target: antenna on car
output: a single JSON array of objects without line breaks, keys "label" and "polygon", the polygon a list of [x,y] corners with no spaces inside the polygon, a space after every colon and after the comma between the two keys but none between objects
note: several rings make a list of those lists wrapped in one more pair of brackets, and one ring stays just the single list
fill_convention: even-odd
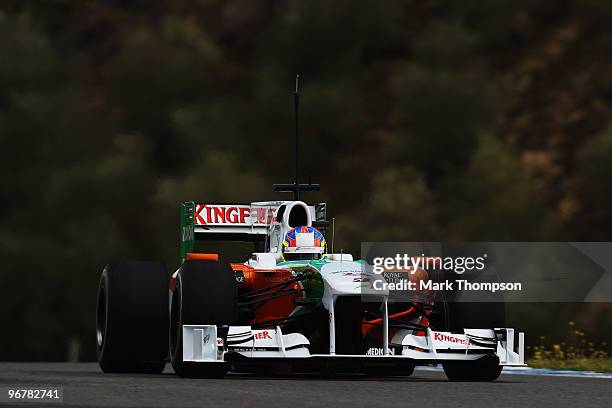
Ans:
[{"label": "antenna on car", "polygon": [[293,194],[294,200],[300,200],[300,191],[316,191],[320,190],[320,184],[307,183],[300,184],[299,181],[299,108],[300,86],[300,75],[298,74],[295,79],[295,86],[293,94],[294,98],[294,112],[295,124],[294,135],[295,141],[294,145],[295,149],[295,155],[294,159],[295,169],[295,178],[293,183],[287,183],[273,184],[274,191],[281,192],[292,192]]},{"label": "antenna on car", "polygon": [[[296,185],[299,183],[299,84],[299,74],[297,74],[295,80],[294,101],[294,108],[295,130],[294,128],[295,142],[294,146],[295,148],[295,177],[294,181]],[[296,190],[298,197],[295,199],[299,199],[299,190]]]},{"label": "antenna on car", "polygon": [[331,248],[331,252],[333,255],[334,251],[334,247],[335,229],[335,217],[332,217],[332,231]]}]

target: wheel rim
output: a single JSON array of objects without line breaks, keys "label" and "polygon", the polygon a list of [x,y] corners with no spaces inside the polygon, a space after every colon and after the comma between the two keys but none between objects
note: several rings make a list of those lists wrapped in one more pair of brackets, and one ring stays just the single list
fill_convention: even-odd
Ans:
[{"label": "wheel rim", "polygon": [[99,290],[97,306],[96,321],[96,333],[97,345],[100,350],[103,345],[106,327],[106,296],[104,283],[102,283]]}]

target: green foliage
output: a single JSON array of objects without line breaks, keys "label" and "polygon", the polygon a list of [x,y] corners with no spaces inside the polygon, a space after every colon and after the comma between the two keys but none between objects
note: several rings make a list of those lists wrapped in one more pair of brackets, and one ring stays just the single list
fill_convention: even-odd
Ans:
[{"label": "green foliage", "polygon": [[565,341],[557,342],[551,345],[545,336],[541,336],[538,345],[528,346],[527,352],[531,357],[528,361],[528,365],[535,368],[545,368],[561,370],[574,370],[604,372],[612,372],[612,361],[607,352],[602,349],[607,347],[607,342],[605,341],[598,343],[589,338],[589,335],[579,329],[574,321],[569,321],[567,327],[569,329],[565,336]]},{"label": "green foliage", "polygon": [[591,358],[559,359],[553,357],[553,358],[532,359],[527,361],[528,367],[539,368],[544,368],[556,370],[592,371],[593,372],[608,373],[612,372],[612,358]]},{"label": "green foliage", "polygon": [[483,240],[496,241],[510,241],[518,237],[525,241],[542,239],[545,235],[542,229],[547,226],[545,208],[540,198],[536,195],[527,172],[508,147],[502,142],[490,137],[483,137],[479,142],[479,146],[465,172],[460,175],[448,177],[443,190],[448,202],[443,217],[448,226],[448,236],[458,240],[473,241]]},{"label": "green foliage", "polygon": [[596,137],[581,146],[577,156],[577,169],[574,177],[570,182],[575,193],[572,197],[577,207],[573,216],[581,219],[579,223],[571,224],[577,234],[590,237],[595,240],[606,240],[609,236],[608,232],[612,226],[609,201],[612,196],[612,125]]}]

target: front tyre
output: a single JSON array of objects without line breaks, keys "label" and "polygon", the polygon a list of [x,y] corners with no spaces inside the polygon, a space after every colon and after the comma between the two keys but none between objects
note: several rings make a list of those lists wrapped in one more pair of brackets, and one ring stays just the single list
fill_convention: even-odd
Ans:
[{"label": "front tyre", "polygon": [[164,368],[168,350],[168,285],[166,268],[161,264],[141,261],[112,261],[106,266],[101,275],[98,290],[96,317],[97,358],[102,371],[119,373],[161,373]]},{"label": "front tyre", "polygon": [[185,377],[216,378],[224,376],[227,370],[227,364],[223,362],[215,363],[189,362],[183,361],[182,336],[182,326],[191,324],[200,325],[234,325],[238,322],[237,293],[237,287],[234,273],[229,264],[223,262],[204,260],[192,260],[184,263],[177,274],[174,291],[172,296],[170,337],[172,366],[177,375]]},{"label": "front tyre", "polygon": [[451,361],[442,363],[443,369],[449,380],[454,381],[495,381],[500,375],[503,367],[499,365],[499,358],[496,356],[486,356],[479,359],[471,361]]}]

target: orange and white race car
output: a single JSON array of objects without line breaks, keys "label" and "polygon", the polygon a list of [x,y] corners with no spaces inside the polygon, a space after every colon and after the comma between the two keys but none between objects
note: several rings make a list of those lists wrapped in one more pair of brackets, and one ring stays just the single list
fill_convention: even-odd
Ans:
[{"label": "orange and white race car", "polygon": [[[390,278],[404,273],[409,281],[415,282],[430,279],[426,269],[374,271],[369,263],[345,253],[335,253],[326,242],[326,204],[309,205],[299,200],[240,204],[216,204],[188,202],[181,203],[180,245],[181,265],[170,277],[162,264],[140,261],[112,261],[104,268],[99,283],[96,320],[98,361],[104,372],[161,372],[169,358],[176,374],[190,377],[220,377],[229,371],[275,373],[311,371],[354,372],[375,375],[410,375],[416,365],[442,364],[449,380],[495,381],[504,366],[524,365],[524,335],[519,333],[516,351],[514,329],[473,324],[465,327],[448,324],[448,310],[457,307],[436,298],[434,291],[418,291],[399,301],[391,301],[389,285],[380,285]],[[206,249],[211,242],[251,242],[254,250],[248,258],[235,263],[222,253],[212,253]]]}]

